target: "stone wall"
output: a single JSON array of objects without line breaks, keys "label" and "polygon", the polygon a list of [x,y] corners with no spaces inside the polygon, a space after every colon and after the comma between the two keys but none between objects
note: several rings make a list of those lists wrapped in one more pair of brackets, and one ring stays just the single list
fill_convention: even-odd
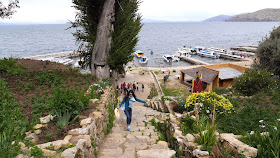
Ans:
[{"label": "stone wall", "polygon": [[[114,108],[114,104],[116,104],[116,99],[115,95],[114,90],[106,88],[105,93],[101,95],[101,100],[95,99],[90,99],[91,103],[96,107],[95,110],[90,112],[89,116],[80,116],[80,128],[73,129],[69,131],[67,136],[62,140],[58,140],[42,144],[35,145],[43,150],[43,155],[46,156],[60,157],[69,158],[75,158],[79,157],[88,158],[95,158],[96,152],[98,154],[99,146],[105,137],[105,132],[107,128],[107,125],[109,121],[109,117],[108,106],[113,106],[110,108]],[[41,124],[37,124],[34,128],[34,133],[30,132],[27,133],[27,137],[33,138],[32,143],[36,144],[38,137],[36,136],[36,132],[46,125],[52,118],[52,116],[48,116],[40,119]],[[21,147],[25,155],[21,154],[16,157],[23,157],[30,156],[30,152],[31,148],[27,148],[25,145]],[[63,148],[67,150],[60,152],[57,152]]]},{"label": "stone wall", "polygon": [[176,113],[173,112],[169,101],[167,101],[163,104],[158,101],[148,100],[146,106],[150,107],[156,110],[163,112],[170,112],[168,125],[169,129],[167,132],[168,142],[173,146],[177,148],[177,152],[179,151],[184,153],[185,157],[191,158],[194,157],[201,158],[218,157],[226,154],[232,157],[257,157],[257,149],[249,146],[238,140],[238,136],[231,133],[224,133],[220,134],[216,131],[217,142],[214,147],[212,153],[208,154],[210,152],[201,150],[202,146],[195,143],[195,134],[188,134],[184,136],[180,128],[180,121],[182,117],[182,114]]}]

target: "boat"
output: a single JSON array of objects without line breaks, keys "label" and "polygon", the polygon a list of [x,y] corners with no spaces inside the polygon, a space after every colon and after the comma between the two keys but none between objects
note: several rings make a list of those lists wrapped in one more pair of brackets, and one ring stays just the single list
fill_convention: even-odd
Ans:
[{"label": "boat", "polygon": [[198,54],[198,55],[207,57],[212,58],[213,58],[217,59],[221,56],[213,51],[206,50],[202,50],[196,53]]},{"label": "boat", "polygon": [[140,64],[146,64],[148,62],[148,58],[146,56],[142,56],[140,60],[139,61]]},{"label": "boat", "polygon": [[205,49],[205,47],[201,46],[197,46],[193,48],[195,49],[193,50],[197,50],[195,51],[198,52]]},{"label": "boat", "polygon": [[48,61],[60,63],[66,65],[68,65],[72,63],[73,61],[73,60],[67,57],[48,57],[44,58],[39,58],[39,60],[46,61]]},{"label": "boat", "polygon": [[178,48],[177,54],[178,52],[179,56],[182,56],[191,57],[191,54],[196,54],[196,51],[194,49],[190,48],[182,47],[184,48]]},{"label": "boat", "polygon": [[142,50],[137,50],[137,51],[133,53],[139,58],[146,55],[145,54]]},{"label": "boat", "polygon": [[166,55],[163,55],[164,60],[167,62],[179,61],[180,59],[179,58],[174,56],[175,55],[164,54]]}]

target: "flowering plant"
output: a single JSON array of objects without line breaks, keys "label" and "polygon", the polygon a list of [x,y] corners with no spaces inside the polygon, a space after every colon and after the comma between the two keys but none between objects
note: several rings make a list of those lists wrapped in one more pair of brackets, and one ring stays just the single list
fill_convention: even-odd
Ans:
[{"label": "flowering plant", "polygon": [[231,113],[232,109],[233,111],[233,106],[228,99],[216,94],[215,92],[209,91],[211,92],[198,93],[194,93],[189,96],[186,101],[185,106],[187,108],[191,108],[193,109],[195,104],[198,103],[203,103],[198,105],[200,105],[200,111],[201,111],[206,114],[207,113],[208,113],[214,108],[214,104],[216,105],[216,109],[217,113],[221,114],[226,113]]}]

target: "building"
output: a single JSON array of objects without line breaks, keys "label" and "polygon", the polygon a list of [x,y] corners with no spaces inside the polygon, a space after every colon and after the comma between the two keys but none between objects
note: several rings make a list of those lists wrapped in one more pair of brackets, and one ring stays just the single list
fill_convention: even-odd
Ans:
[{"label": "building", "polygon": [[181,83],[190,87],[192,86],[192,81],[196,76],[196,72],[198,72],[198,75],[201,75],[202,68],[204,68],[202,74],[202,85],[203,91],[210,91],[216,88],[221,87],[227,88],[234,84],[233,78],[240,76],[248,67],[236,64],[231,63],[227,63],[225,64],[209,65],[193,68],[181,70],[180,80],[180,84]]}]

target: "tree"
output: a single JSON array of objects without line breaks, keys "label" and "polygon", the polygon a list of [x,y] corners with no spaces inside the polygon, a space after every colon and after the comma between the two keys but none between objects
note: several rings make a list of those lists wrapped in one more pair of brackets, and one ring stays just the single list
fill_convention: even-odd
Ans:
[{"label": "tree", "polygon": [[278,83],[276,79],[270,75],[273,73],[263,69],[249,68],[251,69],[248,69],[240,76],[234,79],[235,83],[233,86],[233,89],[238,92],[244,95],[249,96],[253,95],[261,91],[265,91],[276,88],[278,87]]},{"label": "tree", "polygon": [[91,68],[92,72],[97,78],[101,78],[109,76],[109,69],[114,70],[119,73],[123,73],[123,65],[132,59],[131,55],[134,51],[134,48],[138,40],[137,35],[141,28],[141,16],[137,13],[139,5],[139,0],[99,0],[73,0],[74,6],[77,10],[76,20],[72,24],[71,28],[76,28],[77,31],[73,34],[79,44],[79,51],[81,51],[84,60],[83,65]]},{"label": "tree", "polygon": [[280,76],[280,26],[272,31],[269,38],[267,38],[261,42],[258,48],[256,53],[259,60],[258,59],[258,63],[255,64],[256,67],[262,69],[267,69],[275,74],[275,75]]},{"label": "tree", "polygon": [[7,4],[7,8],[3,3],[4,2],[0,2],[0,18],[4,19],[5,18],[10,18],[12,14],[13,15],[15,12],[14,8],[15,10],[15,8],[19,8],[19,0],[14,0],[16,1],[10,1],[8,5]]}]

